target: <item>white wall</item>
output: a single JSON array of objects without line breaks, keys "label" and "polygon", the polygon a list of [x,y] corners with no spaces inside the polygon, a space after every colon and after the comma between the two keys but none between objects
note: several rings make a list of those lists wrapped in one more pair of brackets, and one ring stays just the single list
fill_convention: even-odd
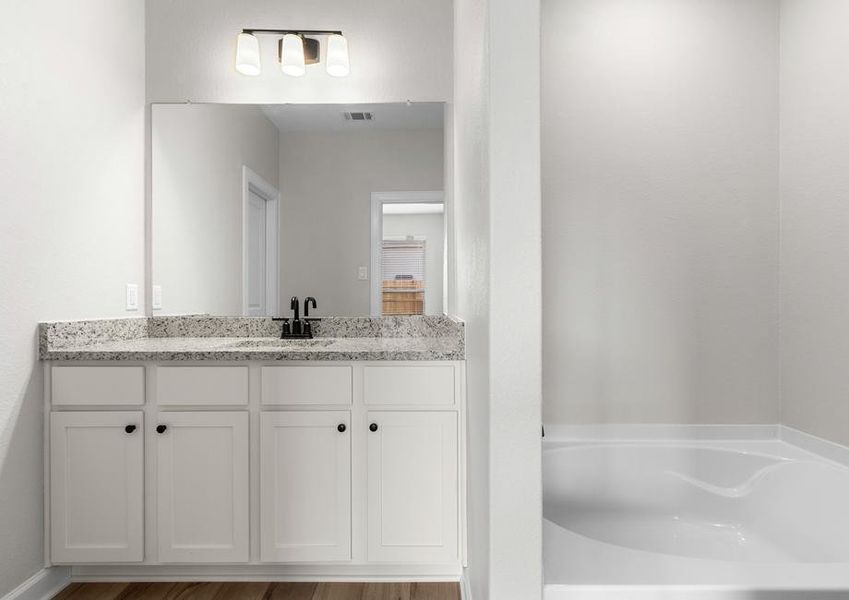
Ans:
[{"label": "white wall", "polygon": [[444,313],[443,306],[444,240],[445,223],[443,214],[408,214],[403,215],[383,215],[383,237],[413,236],[425,239],[425,313],[429,315],[439,315]]},{"label": "white wall", "polygon": [[247,166],[272,186],[277,186],[279,172],[278,131],[257,106],[197,104],[165,105],[152,106],[152,178],[153,284],[162,286],[163,298],[161,314],[208,313],[222,315],[242,315],[243,164]]},{"label": "white wall", "polygon": [[540,597],[542,589],[542,481],[541,462],[542,340],[541,333],[542,299],[540,152],[540,1],[490,0],[489,78],[490,94],[488,122],[491,259],[490,266],[490,403],[490,482],[491,600],[510,600]]},{"label": "white wall", "polygon": [[769,0],[543,0],[543,86],[544,389],[546,422],[771,423],[778,421],[778,95],[778,3]]},{"label": "white wall", "polygon": [[541,378],[539,90],[539,2],[513,2],[509,0],[456,0],[455,5],[455,94],[451,127],[455,144],[453,165],[454,233],[456,241],[456,313],[466,320],[466,341],[468,404],[468,479],[469,563],[466,575],[474,598],[509,600],[541,597],[541,470],[540,466]]},{"label": "white wall", "polygon": [[36,352],[36,323],[41,320],[124,316],[124,284],[143,284],[144,180],[144,4],[139,0],[124,2],[100,0],[60,3],[37,0],[26,2],[4,2],[0,14],[0,220],[0,390],[0,597],[43,567],[43,529],[42,378]]},{"label": "white wall", "polygon": [[849,151],[849,63],[849,4],[843,0],[782,0],[781,5],[781,267],[782,423],[845,444],[849,444],[849,320],[846,313],[849,302],[849,171],[846,158]]},{"label": "white wall", "polygon": [[[372,0],[368,2],[352,2],[348,0],[321,0],[281,3],[274,0],[175,2],[168,0],[150,0],[147,4],[147,98],[152,101],[212,101],[273,103],[288,102],[397,102],[409,99],[421,101],[447,101],[451,98],[452,22],[452,0]],[[245,27],[274,28],[341,29],[348,39],[351,63],[351,75],[343,79],[331,78],[320,65],[310,69],[305,77],[298,79],[284,76],[277,65],[275,39],[261,38],[263,73],[255,78],[241,76],[233,68],[236,35]]]},{"label": "white wall", "polygon": [[455,268],[453,293],[448,304],[465,322],[467,406],[467,475],[468,567],[465,574],[474,599],[490,599],[490,380],[490,262],[488,152],[489,69],[487,64],[488,30],[488,0],[454,0],[455,33],[454,76],[454,98],[451,118],[446,120],[446,131],[452,134],[453,160],[451,169],[453,206],[452,211]]},{"label": "white wall", "polygon": [[280,137],[281,247],[281,307],[287,309],[286,299],[292,296],[317,298],[319,315],[364,316],[370,314],[370,281],[358,281],[358,266],[370,267],[371,193],[385,191],[429,191],[443,189],[443,130],[373,130],[357,132],[283,132]]}]

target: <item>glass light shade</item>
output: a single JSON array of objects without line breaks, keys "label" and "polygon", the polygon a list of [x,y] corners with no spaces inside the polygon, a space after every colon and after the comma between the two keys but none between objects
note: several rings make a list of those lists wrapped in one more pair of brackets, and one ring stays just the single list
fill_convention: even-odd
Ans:
[{"label": "glass light shade", "polygon": [[346,38],[343,35],[333,34],[327,38],[327,47],[326,70],[329,75],[337,77],[343,77],[348,75],[350,70],[349,65],[348,47]]},{"label": "glass light shade", "polygon": [[243,75],[252,76],[256,76],[260,74],[261,70],[259,42],[254,35],[246,33],[240,33],[237,39],[236,62],[235,66],[237,71]]},{"label": "glass light shade", "polygon": [[303,40],[299,35],[291,34],[285,34],[280,43],[279,49],[280,53],[280,66],[283,73],[287,75],[299,77],[304,75],[306,71]]}]

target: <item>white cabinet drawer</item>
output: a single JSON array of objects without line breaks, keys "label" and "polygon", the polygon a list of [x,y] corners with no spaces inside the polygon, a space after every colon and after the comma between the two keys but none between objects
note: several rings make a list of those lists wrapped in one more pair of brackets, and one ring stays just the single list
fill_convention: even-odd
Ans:
[{"label": "white cabinet drawer", "polygon": [[369,405],[453,405],[455,401],[455,368],[450,365],[419,365],[415,366],[365,366],[364,371],[364,391],[365,403]]},{"label": "white cabinet drawer", "polygon": [[159,406],[178,405],[184,406],[195,405],[248,405],[249,371],[248,366],[166,366],[156,368],[156,392],[157,402]]},{"label": "white cabinet drawer", "polygon": [[349,405],[352,401],[352,368],[348,366],[274,366],[262,368],[262,403],[274,405]]},{"label": "white cabinet drawer", "polygon": [[52,404],[57,405],[127,405],[138,406],[144,404],[144,366],[54,366],[51,371],[52,381]]}]

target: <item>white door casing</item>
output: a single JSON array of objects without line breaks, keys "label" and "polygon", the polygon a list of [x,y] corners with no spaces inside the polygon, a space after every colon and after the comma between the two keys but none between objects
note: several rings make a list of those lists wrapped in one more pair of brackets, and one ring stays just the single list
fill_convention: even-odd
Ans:
[{"label": "white door casing", "polygon": [[247,242],[248,250],[247,297],[247,315],[252,316],[267,316],[266,308],[267,274],[267,245],[266,234],[267,220],[266,201],[251,190],[249,194],[248,207],[248,238]]}]

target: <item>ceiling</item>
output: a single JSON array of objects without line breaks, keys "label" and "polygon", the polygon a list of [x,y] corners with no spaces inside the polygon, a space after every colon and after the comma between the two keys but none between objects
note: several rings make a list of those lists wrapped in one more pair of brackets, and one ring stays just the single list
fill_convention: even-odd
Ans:
[{"label": "ceiling", "polygon": [[[409,130],[442,129],[444,104],[438,102],[428,103],[357,104],[282,104],[261,106],[262,111],[277,127],[281,132],[308,131],[327,131],[332,132],[376,130]],[[351,121],[345,119],[344,112],[373,112],[373,121]]]}]

